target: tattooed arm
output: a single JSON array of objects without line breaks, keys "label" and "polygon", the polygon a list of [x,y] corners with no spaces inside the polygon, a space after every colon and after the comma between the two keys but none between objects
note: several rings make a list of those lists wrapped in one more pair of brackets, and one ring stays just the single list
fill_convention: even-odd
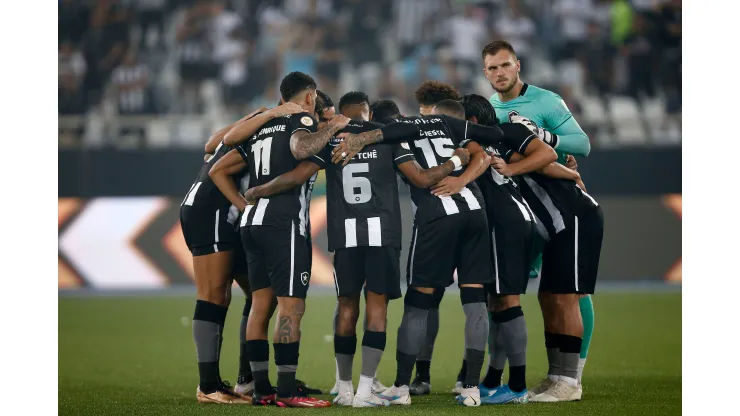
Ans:
[{"label": "tattooed arm", "polygon": [[378,143],[391,144],[395,144],[412,140],[419,137],[419,131],[418,127],[412,124],[399,122],[386,125],[383,128],[357,134],[343,133],[337,136],[345,140],[333,149],[332,156],[332,162],[336,164],[341,163],[346,166],[353,157],[367,145]]},{"label": "tattooed arm", "polygon": [[298,131],[293,134],[290,139],[290,147],[292,155],[298,160],[303,160],[316,154],[326,146],[330,138],[334,136],[339,131],[346,127],[350,119],[342,115],[335,115],[328,123],[327,127],[315,133],[310,133],[304,130]]}]

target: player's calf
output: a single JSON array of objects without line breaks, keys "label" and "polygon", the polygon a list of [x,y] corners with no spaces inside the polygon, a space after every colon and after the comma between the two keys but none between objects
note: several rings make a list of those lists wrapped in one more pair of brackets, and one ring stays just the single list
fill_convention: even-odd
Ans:
[{"label": "player's calf", "polygon": [[486,299],[485,291],[481,285],[461,286],[460,294],[463,309],[466,318],[465,325],[465,345],[466,367],[466,375],[463,384],[463,389],[469,389],[473,387],[477,389],[480,378],[480,372],[483,365],[485,354],[485,348],[488,338],[488,333],[489,327],[487,318]]}]

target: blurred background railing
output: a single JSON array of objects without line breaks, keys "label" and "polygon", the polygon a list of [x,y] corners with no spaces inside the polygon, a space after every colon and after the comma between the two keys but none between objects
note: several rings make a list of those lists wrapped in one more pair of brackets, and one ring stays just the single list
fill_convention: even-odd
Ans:
[{"label": "blurred background railing", "polygon": [[59,145],[63,148],[112,146],[118,148],[159,147],[200,148],[209,133],[260,106],[272,106],[279,100],[278,83],[283,74],[296,70],[310,73],[335,100],[348,90],[363,90],[374,98],[394,98],[406,113],[416,112],[412,93],[424,79],[449,81],[463,92],[476,92],[488,97],[493,92],[482,73],[480,49],[493,39],[508,39],[519,53],[524,81],[559,92],[597,148],[628,146],[681,145],[681,2],[676,0],[249,0],[95,0],[59,0]]}]

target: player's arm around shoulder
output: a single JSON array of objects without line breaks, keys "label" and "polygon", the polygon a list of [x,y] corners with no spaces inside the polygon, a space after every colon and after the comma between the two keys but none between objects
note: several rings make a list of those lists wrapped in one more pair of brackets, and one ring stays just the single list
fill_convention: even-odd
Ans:
[{"label": "player's arm around shoulder", "polygon": [[470,153],[470,160],[464,172],[459,176],[448,176],[443,179],[432,187],[432,193],[436,196],[450,196],[461,192],[464,187],[479,177],[489,168],[491,157],[476,141],[470,141],[463,147]]},{"label": "player's arm around shoulder", "polygon": [[233,149],[226,154],[213,165],[209,171],[209,175],[212,181],[229,201],[241,211],[245,210],[246,202],[239,192],[236,183],[232,180],[231,176],[240,172],[247,167],[247,163],[243,154],[237,149]]},{"label": "player's arm around shoulder", "polygon": [[398,170],[416,187],[422,189],[428,188],[445,178],[457,168],[468,164],[470,160],[470,154],[468,150],[463,148],[456,148],[452,157],[443,164],[427,169],[422,168],[415,159],[408,160],[398,165]]},{"label": "player's arm around shoulder", "polygon": [[306,182],[308,179],[319,171],[321,167],[313,161],[307,160],[302,162],[292,170],[276,177],[268,183],[250,188],[245,194],[244,198],[247,204],[255,204],[259,199],[284,192],[299,186]]},{"label": "player's arm around shoulder", "polygon": [[341,130],[344,129],[351,120],[341,114],[337,114],[329,121],[326,127],[319,131],[302,129],[292,133],[290,139],[290,149],[293,156],[296,160],[303,160],[315,155],[325,147],[331,138]]},{"label": "player's arm around shoulder", "polygon": [[265,107],[262,107],[245,116],[241,119],[219,130],[213,134],[209,138],[205,146],[205,150],[206,154],[213,154],[216,150],[219,144],[223,141],[225,136],[233,127],[242,122],[248,120],[259,114],[269,110]]}]

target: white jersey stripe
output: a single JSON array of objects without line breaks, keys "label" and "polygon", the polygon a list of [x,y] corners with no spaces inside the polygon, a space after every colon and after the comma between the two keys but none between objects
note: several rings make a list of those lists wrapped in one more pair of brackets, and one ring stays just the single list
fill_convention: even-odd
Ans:
[{"label": "white jersey stripe", "polygon": [[289,296],[293,296],[293,281],[294,277],[295,257],[295,222],[291,220],[291,234],[290,257],[290,266],[289,289]]},{"label": "white jersey stripe", "polygon": [[491,233],[492,243],[492,253],[494,261],[494,271],[495,281],[496,293],[500,295],[499,278],[499,271],[497,251],[497,246],[496,239],[495,230]]},{"label": "white jersey stripe", "polygon": [[411,255],[409,263],[409,284],[413,283],[414,258],[415,254],[415,249],[417,242],[418,230],[418,226],[415,230],[413,238],[413,242],[411,251]]},{"label": "white jersey stripe", "polygon": [[306,191],[306,183],[304,183],[301,188],[299,196],[300,209],[299,212],[299,228],[300,234],[304,237],[306,237],[306,211],[307,206]]},{"label": "white jersey stripe", "polygon": [[511,198],[517,205],[526,220],[531,222],[532,218],[529,213],[525,206],[512,196],[510,196]]},{"label": "white jersey stripe", "polygon": [[247,205],[245,210],[242,216],[240,223],[240,227],[243,227],[247,225],[248,220],[248,216],[251,210],[254,206],[255,205]]},{"label": "white jersey stripe", "polygon": [[380,217],[372,217],[367,219],[368,233],[368,242],[369,246],[375,246],[379,247],[382,246],[381,223]]},{"label": "white jersey stripe", "polygon": [[469,188],[465,187],[461,190],[460,194],[466,201],[470,210],[474,210],[481,209],[480,203],[473,194]]},{"label": "white jersey stripe", "polygon": [[185,201],[182,205],[192,206],[197,192],[202,183],[203,182],[197,182],[191,189],[187,196]]},{"label": "white jersey stripe", "polygon": [[555,206],[552,200],[545,190],[531,178],[527,176],[522,176],[533,192],[543,204],[550,215],[556,234],[565,229],[564,220],[561,213]]},{"label": "white jersey stripe", "polygon": [[214,233],[214,252],[218,252],[218,249],[217,244],[219,241],[219,228],[220,210],[216,210],[215,216]]},{"label": "white jersey stripe", "polygon": [[353,247],[357,247],[357,238],[356,219],[354,218],[344,219],[345,233],[345,247],[348,248]]},{"label": "white jersey stripe", "polygon": [[594,206],[598,206],[599,205],[595,200],[595,199],[582,189],[576,183],[576,186],[580,191],[582,194],[588,198],[593,202]]},{"label": "white jersey stripe", "polygon": [[447,215],[450,215],[459,213],[459,210],[455,202],[451,197],[447,196],[443,197],[438,197],[442,200],[443,207]]},{"label": "white jersey stripe", "polygon": [[270,201],[268,198],[263,198],[259,200],[259,201],[256,207],[254,216],[252,220],[251,225],[262,225],[266,210],[267,207]]}]

